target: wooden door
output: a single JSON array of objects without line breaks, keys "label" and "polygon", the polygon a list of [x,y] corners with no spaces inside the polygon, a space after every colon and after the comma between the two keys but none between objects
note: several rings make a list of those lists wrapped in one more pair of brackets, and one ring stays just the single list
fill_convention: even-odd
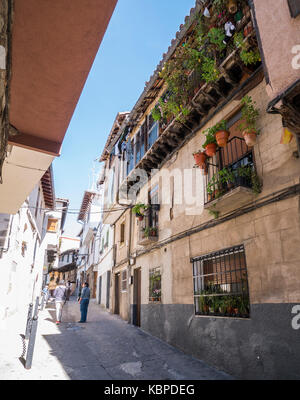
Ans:
[{"label": "wooden door", "polygon": [[134,294],[133,315],[133,324],[137,326],[141,326],[141,268],[139,268],[134,270]]},{"label": "wooden door", "polygon": [[115,275],[115,303],[114,312],[115,314],[119,314],[120,310],[119,304],[120,298],[120,273],[119,273]]},{"label": "wooden door", "polygon": [[106,301],[106,308],[109,309],[110,299],[110,293],[111,277],[111,271],[107,271],[107,280]]},{"label": "wooden door", "polygon": [[98,298],[98,304],[101,304],[102,288],[102,276],[100,276],[99,279],[99,283]]},{"label": "wooden door", "polygon": [[96,298],[97,283],[98,273],[97,271],[94,271],[93,276],[93,287],[92,298]]}]

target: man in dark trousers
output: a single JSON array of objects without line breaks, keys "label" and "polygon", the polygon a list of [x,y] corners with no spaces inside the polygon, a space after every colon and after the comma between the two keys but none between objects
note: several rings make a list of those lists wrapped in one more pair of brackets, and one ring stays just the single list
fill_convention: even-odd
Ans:
[{"label": "man in dark trousers", "polygon": [[88,308],[90,296],[90,293],[89,284],[86,282],[82,284],[82,290],[78,302],[79,300],[80,307],[81,317],[80,321],[77,322],[81,323],[85,323],[86,321]]}]

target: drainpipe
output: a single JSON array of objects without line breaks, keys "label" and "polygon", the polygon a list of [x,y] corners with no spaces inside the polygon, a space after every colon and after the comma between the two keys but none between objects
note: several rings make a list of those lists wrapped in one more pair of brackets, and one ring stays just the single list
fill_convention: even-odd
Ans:
[{"label": "drainpipe", "polygon": [[128,266],[128,278],[127,276],[128,282],[128,323],[130,324],[132,323],[131,306],[131,296],[132,292],[131,287],[132,289],[131,280],[131,270],[132,270],[130,262],[131,250],[131,246],[132,226],[132,212],[130,212],[129,221],[129,239],[127,252]]}]

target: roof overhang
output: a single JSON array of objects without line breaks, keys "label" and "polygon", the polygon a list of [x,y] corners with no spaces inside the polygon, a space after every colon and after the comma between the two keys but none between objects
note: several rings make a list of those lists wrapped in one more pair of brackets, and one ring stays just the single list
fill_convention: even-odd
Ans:
[{"label": "roof overhang", "polygon": [[116,4],[117,0],[61,0],[57,1],[43,0],[15,0],[12,40],[12,74],[10,90],[10,122],[20,134],[10,137],[10,143],[14,145],[56,156],[60,153],[61,145],[76,105]]},{"label": "roof overhang", "polygon": [[52,210],[54,209],[55,205],[55,194],[54,189],[53,172],[52,165],[51,165],[43,176],[41,180],[41,182],[43,193],[45,203],[46,207]]},{"label": "roof overhang", "polygon": [[87,214],[89,210],[91,202],[93,198],[97,193],[93,191],[85,191],[84,194],[80,210],[77,220],[83,222],[85,222]]}]

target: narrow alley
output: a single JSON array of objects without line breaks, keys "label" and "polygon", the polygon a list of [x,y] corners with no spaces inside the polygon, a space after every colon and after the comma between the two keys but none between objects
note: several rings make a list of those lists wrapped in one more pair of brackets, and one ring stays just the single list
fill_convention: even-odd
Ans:
[{"label": "narrow alley", "polygon": [[32,368],[27,371],[17,357],[4,362],[1,356],[0,367],[0,373],[1,379],[10,380],[16,377],[23,380],[112,380],[216,380],[233,379],[228,375],[211,368],[202,362],[186,355],[182,352],[137,328],[127,323],[120,318],[103,311],[92,300],[88,312],[88,321],[85,325],[77,323],[80,315],[79,306],[74,296],[65,304],[63,311],[62,323],[58,327],[55,323],[55,308],[54,303],[48,303],[45,309],[39,313],[39,322]]}]

